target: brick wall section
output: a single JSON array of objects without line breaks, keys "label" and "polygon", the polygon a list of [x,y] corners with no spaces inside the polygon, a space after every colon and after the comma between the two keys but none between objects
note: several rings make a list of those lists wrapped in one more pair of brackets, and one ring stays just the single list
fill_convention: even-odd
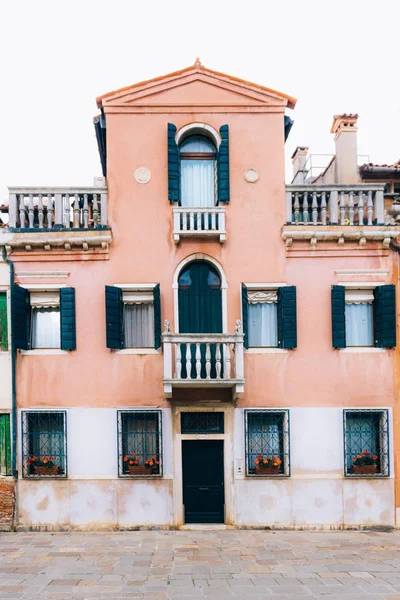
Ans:
[{"label": "brick wall section", "polygon": [[0,477],[0,531],[11,531],[13,528],[15,498],[15,480],[10,477]]}]

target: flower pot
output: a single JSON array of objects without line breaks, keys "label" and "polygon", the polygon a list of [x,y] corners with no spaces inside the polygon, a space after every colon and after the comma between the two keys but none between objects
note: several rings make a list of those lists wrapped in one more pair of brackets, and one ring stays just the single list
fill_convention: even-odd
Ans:
[{"label": "flower pot", "polygon": [[59,475],[59,467],[57,466],[49,466],[51,467],[45,466],[35,466],[34,469],[36,475],[43,476],[55,476]]},{"label": "flower pot", "polygon": [[358,475],[369,475],[376,474],[377,470],[377,466],[373,464],[374,465],[353,465],[353,474]]},{"label": "flower pot", "polygon": [[130,475],[151,475],[152,473],[152,468],[151,466],[143,465],[128,465],[128,471]]},{"label": "flower pot", "polygon": [[255,473],[258,475],[275,475],[279,474],[279,466],[264,467],[256,465],[255,469]]}]

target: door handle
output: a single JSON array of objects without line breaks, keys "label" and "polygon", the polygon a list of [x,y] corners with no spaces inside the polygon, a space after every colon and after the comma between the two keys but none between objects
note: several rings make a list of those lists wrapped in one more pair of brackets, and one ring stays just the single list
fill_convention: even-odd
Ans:
[{"label": "door handle", "polygon": [[207,491],[210,489],[207,487],[199,487],[199,491]]}]

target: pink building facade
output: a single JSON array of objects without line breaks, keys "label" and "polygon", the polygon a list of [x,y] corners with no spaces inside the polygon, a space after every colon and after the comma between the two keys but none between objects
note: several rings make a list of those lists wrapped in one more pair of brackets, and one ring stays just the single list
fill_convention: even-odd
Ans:
[{"label": "pink building facade", "polygon": [[[104,175],[90,189],[10,189],[9,226],[0,235],[15,270],[12,298],[11,334],[16,352],[17,458],[17,528],[81,529],[189,526],[198,522],[243,527],[352,527],[396,524],[393,412],[395,408],[395,291],[390,240],[400,233],[384,212],[383,185],[354,182],[285,185],[284,143],[290,124],[284,113],[296,106],[293,97],[204,68],[197,62],[193,67],[104,95],[97,100],[101,115],[95,122]],[[338,134],[348,135],[343,119]]]}]

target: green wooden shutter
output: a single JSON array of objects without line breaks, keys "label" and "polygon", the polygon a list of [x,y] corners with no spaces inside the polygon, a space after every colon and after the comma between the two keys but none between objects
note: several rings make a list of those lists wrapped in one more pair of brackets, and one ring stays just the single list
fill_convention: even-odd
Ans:
[{"label": "green wooden shutter", "polygon": [[396,317],[395,294],[395,285],[385,285],[383,286],[377,286],[374,290],[375,336],[375,347],[392,348],[396,346]]},{"label": "green wooden shutter", "polygon": [[75,297],[75,288],[60,288],[60,322],[61,344],[61,350],[76,350],[76,320]]},{"label": "green wooden shutter", "polygon": [[175,140],[175,136],[177,129],[174,124],[168,123],[168,140],[167,138],[168,146],[168,198],[170,202],[180,202],[180,155],[178,147]]},{"label": "green wooden shutter", "polygon": [[105,286],[105,300],[106,322],[106,342],[107,348],[114,349],[119,349],[123,348],[123,314],[122,291],[121,289],[115,286]]},{"label": "green wooden shutter", "polygon": [[331,289],[331,305],[332,327],[332,346],[337,349],[346,347],[346,337],[345,314],[345,286],[333,285]]},{"label": "green wooden shutter", "polygon": [[6,351],[8,348],[8,325],[7,304],[7,297],[6,293],[0,293],[0,351]]},{"label": "green wooden shutter", "polygon": [[0,475],[6,476],[7,475],[11,475],[11,449],[10,426],[10,414],[0,414]]},{"label": "green wooden shutter", "polygon": [[13,283],[11,291],[11,321],[12,325],[11,329],[13,338],[14,347],[18,349],[28,350],[30,346],[31,314],[30,299],[30,295],[28,290]]},{"label": "green wooden shutter", "polygon": [[278,304],[277,308],[278,314],[278,346],[283,349],[293,349],[297,347],[297,317],[296,294],[296,286],[285,286],[278,288]]},{"label": "green wooden shutter", "polygon": [[248,342],[248,297],[246,284],[242,283],[241,286],[242,313],[242,325],[244,337],[244,347],[247,348],[249,347]]},{"label": "green wooden shutter", "polygon": [[218,202],[229,202],[230,198],[229,166],[229,125],[224,125],[220,127],[220,133],[222,140],[218,150],[217,163],[218,187]]},{"label": "green wooden shutter", "polygon": [[160,284],[157,284],[154,288],[153,292],[154,312],[154,348],[156,349],[160,348],[162,342],[161,331],[161,307],[160,288]]}]

